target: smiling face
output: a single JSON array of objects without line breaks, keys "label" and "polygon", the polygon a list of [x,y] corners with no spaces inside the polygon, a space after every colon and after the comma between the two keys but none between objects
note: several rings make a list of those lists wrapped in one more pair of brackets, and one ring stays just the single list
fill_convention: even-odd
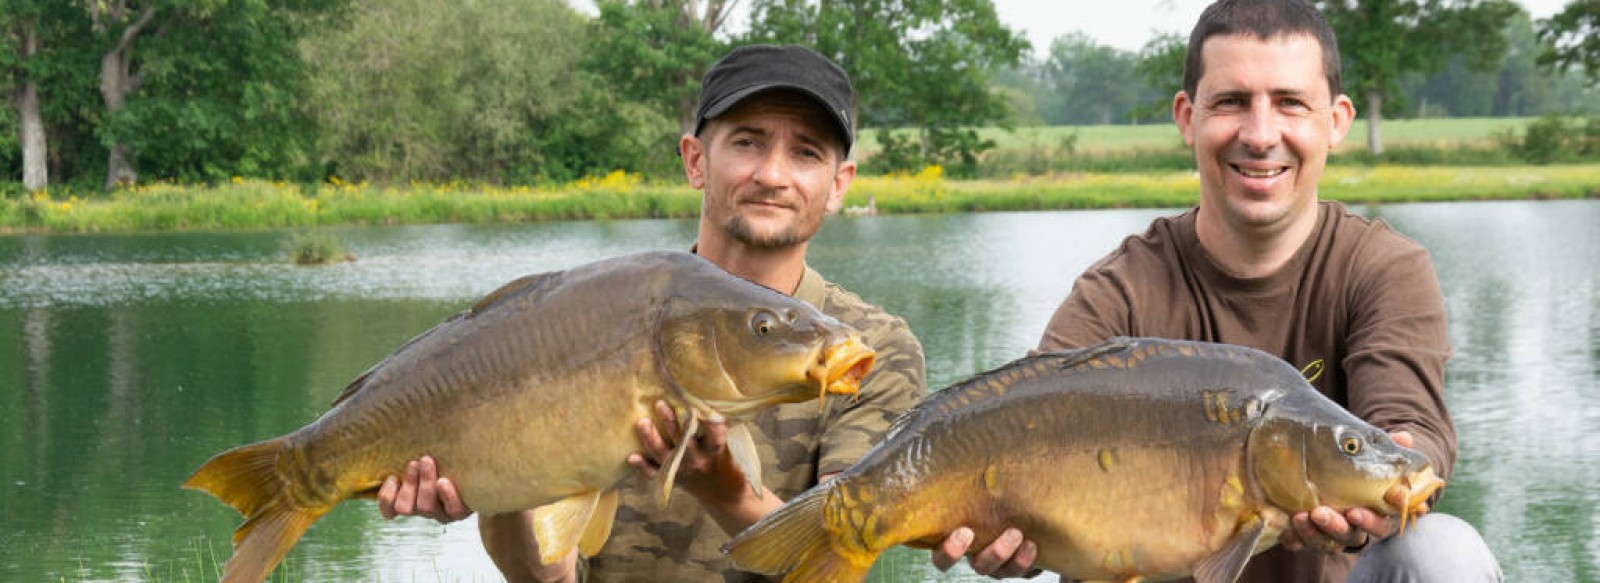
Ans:
[{"label": "smiling face", "polygon": [[1204,71],[1192,96],[1182,91],[1175,97],[1173,115],[1184,138],[1195,154],[1201,181],[1201,219],[1235,231],[1281,231],[1300,221],[1314,221],[1317,187],[1329,153],[1345,137],[1355,112],[1347,95],[1332,95],[1323,67],[1323,51],[1314,36],[1294,34],[1264,40],[1251,35],[1220,35],[1206,40],[1202,52]]},{"label": "smiling face", "polygon": [[845,159],[841,138],[830,117],[814,101],[794,93],[777,92],[754,96],[725,114],[709,121],[699,136],[684,136],[681,144],[686,174],[692,186],[703,191],[700,237],[727,239],[726,244],[738,244],[761,249],[783,248],[803,244],[817,231],[825,213],[838,210],[855,172],[855,163]]}]

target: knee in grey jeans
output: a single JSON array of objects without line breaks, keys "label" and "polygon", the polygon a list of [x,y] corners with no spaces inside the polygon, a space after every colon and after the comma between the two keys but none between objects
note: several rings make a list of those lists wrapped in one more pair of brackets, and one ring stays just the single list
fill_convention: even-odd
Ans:
[{"label": "knee in grey jeans", "polygon": [[1364,550],[1346,583],[1502,583],[1503,575],[1496,560],[1479,533],[1468,523],[1452,515],[1433,513],[1422,516],[1406,533],[1373,544]]}]

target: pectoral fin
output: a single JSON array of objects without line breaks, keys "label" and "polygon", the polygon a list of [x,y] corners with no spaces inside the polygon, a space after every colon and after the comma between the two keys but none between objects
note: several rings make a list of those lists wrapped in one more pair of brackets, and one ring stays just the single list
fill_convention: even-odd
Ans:
[{"label": "pectoral fin", "polygon": [[579,552],[585,558],[597,555],[610,535],[614,519],[617,511],[619,495],[615,488],[604,492],[600,495],[579,541]]},{"label": "pectoral fin", "polygon": [[764,487],[761,480],[761,464],[753,438],[746,424],[740,423],[729,426],[727,434],[727,445],[735,463],[749,484],[758,499],[763,497]]},{"label": "pectoral fin", "polygon": [[688,412],[689,421],[683,435],[679,436],[678,443],[671,460],[662,476],[660,505],[664,508],[667,506],[679,466],[686,450],[689,441],[695,438],[700,421],[698,412],[690,408]]},{"label": "pectoral fin", "polygon": [[[616,491],[601,492],[597,490],[564,499],[553,503],[535,508],[533,530],[539,547],[541,564],[552,564],[564,557],[582,542],[587,550],[590,543],[590,534],[595,528],[591,523],[598,507],[608,503],[610,508],[603,518],[603,532],[599,542],[603,543],[609,532],[616,507]],[[600,544],[596,543],[593,548],[597,551]],[[608,502],[601,502],[605,498],[609,498]]]},{"label": "pectoral fin", "polygon": [[1247,562],[1253,555],[1266,529],[1264,521],[1257,519],[1244,527],[1226,546],[1200,561],[1193,576],[1197,583],[1234,583],[1240,576]]}]

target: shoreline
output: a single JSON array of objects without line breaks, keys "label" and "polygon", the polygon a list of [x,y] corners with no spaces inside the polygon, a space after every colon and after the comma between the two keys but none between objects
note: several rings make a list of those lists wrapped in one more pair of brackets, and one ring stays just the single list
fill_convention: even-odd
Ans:
[{"label": "shoreline", "polygon": [[[698,215],[700,194],[681,183],[655,183],[634,174],[619,173],[555,186],[498,187],[458,183],[385,186],[343,183],[335,178],[309,192],[297,184],[239,179],[217,185],[150,184],[86,198],[52,196],[46,191],[21,198],[0,199],[0,235],[245,230],[351,225],[476,224],[653,218],[690,218]],[[936,166],[912,175],[858,176],[845,200],[846,214],[923,214],[1004,211],[1186,207],[1198,200],[1199,179],[1194,171],[1125,173],[1062,173],[1001,179],[951,180]],[[1600,198],[1600,164],[1535,166],[1356,166],[1327,168],[1318,198],[1356,204],[1500,200]]]}]

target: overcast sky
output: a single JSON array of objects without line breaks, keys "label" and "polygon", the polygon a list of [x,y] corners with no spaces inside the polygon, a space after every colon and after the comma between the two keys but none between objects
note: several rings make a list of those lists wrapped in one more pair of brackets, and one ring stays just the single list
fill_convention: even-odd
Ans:
[{"label": "overcast sky", "polygon": [[[1044,54],[1053,39],[1074,31],[1082,31],[1103,44],[1135,52],[1157,32],[1174,32],[1186,35],[1209,0],[994,0],[999,16],[1007,25],[1024,32],[1035,48],[1036,54]],[[1559,11],[1570,0],[1516,0],[1536,18],[1547,17]],[[748,8],[749,0],[738,0],[738,11],[733,25],[742,28],[743,12]],[[592,0],[567,0],[589,14],[595,13]]]}]

